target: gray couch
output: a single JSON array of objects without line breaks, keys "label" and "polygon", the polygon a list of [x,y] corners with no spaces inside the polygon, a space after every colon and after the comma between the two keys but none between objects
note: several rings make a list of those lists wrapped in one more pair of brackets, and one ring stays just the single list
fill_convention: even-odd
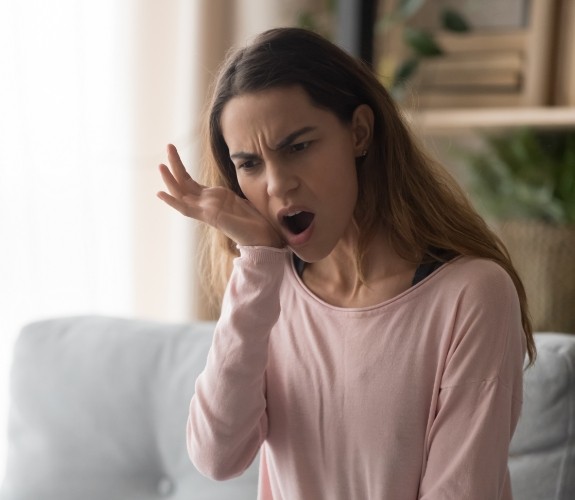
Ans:
[{"label": "gray couch", "polygon": [[[185,425],[189,400],[194,390],[194,380],[204,364],[211,340],[213,322],[179,325],[100,317],[76,317],[37,322],[23,329],[16,346],[12,368],[8,463],[5,480],[0,488],[0,500],[141,500],[166,498],[186,500],[256,499],[257,462],[242,476],[230,481],[214,482],[199,475],[188,460],[185,444]],[[555,334],[537,334],[539,357],[535,366],[526,372],[524,409],[511,449],[509,462],[516,500],[575,500],[575,336]]]}]

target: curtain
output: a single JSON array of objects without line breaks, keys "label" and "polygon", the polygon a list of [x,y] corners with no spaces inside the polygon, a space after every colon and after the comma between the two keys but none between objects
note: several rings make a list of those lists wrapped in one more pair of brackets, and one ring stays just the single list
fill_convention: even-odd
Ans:
[{"label": "curtain", "polygon": [[198,125],[210,81],[231,44],[241,43],[258,32],[273,26],[291,24],[305,0],[121,0],[0,0],[0,283],[0,481],[4,471],[9,369],[13,343],[21,327],[29,322],[49,317],[85,314],[101,314],[181,322],[206,316],[196,282],[200,271],[195,264],[196,225],[162,204],[154,194],[163,187],[156,166],[165,160],[165,144],[175,143],[193,175],[199,166]]},{"label": "curtain", "polygon": [[201,47],[197,42],[200,3],[183,0],[160,1],[74,0],[1,0],[0,7],[0,251],[0,472],[4,471],[9,368],[12,345],[20,328],[26,323],[48,317],[87,314],[101,314],[178,321],[185,321],[193,317],[193,282],[189,279],[194,225],[165,207],[154,195],[161,187],[156,165],[163,160],[166,142],[178,143],[186,160],[195,157],[194,128],[200,102],[197,91],[196,70]]}]

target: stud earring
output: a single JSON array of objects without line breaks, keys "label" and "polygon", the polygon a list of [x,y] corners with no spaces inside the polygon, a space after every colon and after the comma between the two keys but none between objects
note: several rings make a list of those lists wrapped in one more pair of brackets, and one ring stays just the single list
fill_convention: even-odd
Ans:
[{"label": "stud earring", "polygon": [[367,156],[368,151],[365,148],[361,153],[361,157],[364,158]]}]

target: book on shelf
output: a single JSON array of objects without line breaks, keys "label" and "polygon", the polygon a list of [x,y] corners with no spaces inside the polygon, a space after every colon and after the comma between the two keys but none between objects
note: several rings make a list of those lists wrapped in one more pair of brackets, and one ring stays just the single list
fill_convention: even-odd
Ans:
[{"label": "book on shelf", "polygon": [[459,33],[440,31],[433,35],[436,41],[445,54],[450,54],[490,51],[525,51],[528,32],[524,29],[505,30],[497,29],[492,30],[474,31]]},{"label": "book on shelf", "polygon": [[489,69],[459,69],[454,68],[440,69],[433,67],[422,65],[414,78],[414,84],[419,88],[440,88],[467,87],[491,89],[497,89],[511,91],[519,91],[521,82],[521,71],[514,69],[501,68]]},{"label": "book on shelf", "polygon": [[516,57],[507,58],[498,56],[486,57],[482,60],[474,59],[446,57],[422,61],[414,79],[414,84],[421,89],[427,88],[444,87],[450,88],[457,87],[470,87],[487,91],[494,90],[519,91],[521,83],[522,68],[516,64],[522,59],[518,53]]},{"label": "book on shelf", "polygon": [[418,71],[431,72],[449,72],[480,71],[503,70],[520,72],[523,69],[524,59],[522,52],[518,51],[482,51],[469,54],[465,54],[441,55],[425,59],[421,61]]},{"label": "book on shelf", "polygon": [[450,54],[422,60],[412,83],[413,94],[410,100],[410,107],[421,108],[447,108],[462,107],[469,108],[499,106],[515,107],[521,105],[521,99],[523,63],[523,55],[519,50],[499,51],[480,51],[469,53]]},{"label": "book on shelf", "polygon": [[464,92],[443,92],[423,90],[414,90],[407,96],[406,103],[406,107],[417,110],[419,109],[450,108],[463,108],[516,107],[523,105],[522,94],[515,92],[478,92],[474,91]]}]

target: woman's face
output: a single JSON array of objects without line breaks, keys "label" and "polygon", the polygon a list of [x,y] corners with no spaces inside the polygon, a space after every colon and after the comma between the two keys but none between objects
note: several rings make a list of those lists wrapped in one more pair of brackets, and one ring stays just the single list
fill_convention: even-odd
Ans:
[{"label": "woman's face", "polygon": [[315,106],[305,91],[299,85],[244,94],[231,99],[224,107],[221,119],[222,132],[235,167],[239,185],[246,198],[283,236],[288,246],[304,261],[313,262],[326,257],[351,227],[358,193],[356,159],[367,146],[371,134],[370,109],[366,106],[358,106],[350,124],[345,124],[332,112]]}]

